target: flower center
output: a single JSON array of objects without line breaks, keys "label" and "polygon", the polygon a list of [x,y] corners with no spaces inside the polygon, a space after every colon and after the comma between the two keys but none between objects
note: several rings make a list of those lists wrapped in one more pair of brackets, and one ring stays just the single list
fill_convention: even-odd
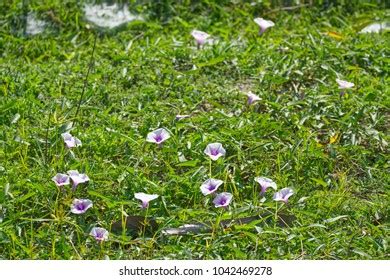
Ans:
[{"label": "flower center", "polygon": [[76,205],[76,209],[80,211],[85,210],[85,205],[82,203]]},{"label": "flower center", "polygon": [[211,152],[211,155],[215,156],[219,154],[218,149],[211,149],[210,154]]},{"label": "flower center", "polygon": [[156,142],[161,142],[162,141],[162,137],[161,134],[159,134],[154,137],[154,138]]}]

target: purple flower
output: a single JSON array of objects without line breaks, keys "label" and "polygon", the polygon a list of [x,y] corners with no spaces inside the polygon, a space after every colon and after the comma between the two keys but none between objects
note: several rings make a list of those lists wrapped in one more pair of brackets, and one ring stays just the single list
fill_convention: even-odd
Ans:
[{"label": "purple flower", "polygon": [[68,185],[70,184],[70,180],[68,175],[60,173],[57,173],[52,179],[57,186],[59,187],[63,186]]},{"label": "purple flower", "polygon": [[288,198],[294,194],[293,190],[290,188],[284,188],[274,194],[273,199],[276,201],[281,201],[285,203],[289,202],[288,201]]},{"label": "purple flower", "polygon": [[261,190],[261,192],[259,193],[264,194],[266,192],[267,188],[273,188],[275,191],[277,188],[277,187],[276,183],[272,180],[268,178],[264,177],[257,177],[256,176],[255,181],[260,184]]},{"label": "purple flower", "polygon": [[204,182],[203,183],[200,188],[202,193],[202,194],[206,196],[206,195],[214,193],[216,190],[217,192],[218,187],[223,184],[223,182],[222,180],[214,179],[209,179]]},{"label": "purple flower", "polygon": [[76,170],[70,170],[67,172],[69,176],[73,183],[73,188],[71,189],[75,190],[78,185],[78,184],[87,182],[89,181],[89,177],[85,174],[81,174]]},{"label": "purple flower", "polygon": [[214,202],[216,208],[222,207],[226,208],[230,203],[233,197],[234,196],[230,193],[226,192],[222,192],[217,195],[213,201],[213,204]]},{"label": "purple flower", "polygon": [[143,208],[147,208],[149,206],[149,202],[159,197],[159,195],[153,194],[151,195],[143,193],[135,193],[134,196],[137,200],[138,199],[142,201],[142,203],[141,207]]},{"label": "purple flower", "polygon": [[85,213],[88,209],[92,207],[93,205],[92,201],[88,199],[74,199],[71,206],[71,212],[75,214],[81,214]]},{"label": "purple flower", "polygon": [[354,87],[354,83],[353,83],[346,81],[338,79],[336,79],[337,84],[339,85],[339,89],[343,90],[344,89],[348,89]]},{"label": "purple flower", "polygon": [[99,227],[93,227],[90,233],[91,237],[92,236],[99,242],[100,242],[108,240],[109,234],[109,233],[106,229]]},{"label": "purple flower", "polygon": [[274,26],[275,25],[274,22],[270,21],[271,20],[266,20],[262,18],[255,18],[254,20],[255,22],[260,28],[259,34],[261,35],[262,34],[269,28]]},{"label": "purple flower", "polygon": [[191,33],[191,34],[194,38],[196,41],[198,49],[204,44],[205,44],[207,40],[210,36],[210,35],[205,32],[197,30],[193,30]]},{"label": "purple flower", "polygon": [[146,140],[148,142],[155,143],[160,145],[161,144],[166,140],[170,138],[170,135],[168,131],[163,128],[160,128],[152,132],[148,133]]},{"label": "purple flower", "polygon": [[204,153],[208,155],[211,159],[215,161],[216,160],[222,156],[223,156],[226,154],[226,150],[223,148],[221,143],[211,143],[210,145],[209,143],[204,151]]},{"label": "purple flower", "polygon": [[261,98],[260,97],[256,95],[251,92],[249,92],[248,94],[247,92],[248,101],[248,105],[250,105],[256,102],[257,101],[261,100]]},{"label": "purple flower", "polygon": [[65,133],[61,134],[67,147],[67,148],[71,148],[75,147],[82,146],[82,145],[81,141],[77,138],[73,136],[69,133]]}]

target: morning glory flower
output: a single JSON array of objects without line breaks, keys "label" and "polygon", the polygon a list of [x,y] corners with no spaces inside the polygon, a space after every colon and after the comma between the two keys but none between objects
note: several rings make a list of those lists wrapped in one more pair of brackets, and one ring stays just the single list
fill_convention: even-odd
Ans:
[{"label": "morning glory flower", "polygon": [[142,201],[142,203],[141,207],[143,208],[147,208],[149,206],[149,202],[159,197],[159,195],[153,194],[151,195],[147,194],[140,192],[142,193],[135,193],[134,196],[137,200],[138,199]]},{"label": "morning glory flower", "polygon": [[64,140],[65,144],[66,144],[67,148],[71,148],[75,147],[82,146],[82,145],[81,141],[77,138],[73,136],[69,133],[62,133],[61,135]]},{"label": "morning glory flower", "polygon": [[90,235],[93,237],[99,242],[105,241],[108,240],[109,234],[109,233],[106,229],[99,227],[95,227],[91,229]]},{"label": "morning glory flower", "polygon": [[216,160],[222,156],[226,155],[226,151],[223,147],[221,143],[211,143],[210,145],[209,143],[204,151],[204,153],[210,157],[211,159],[215,161]]},{"label": "morning glory flower", "polygon": [[354,87],[354,83],[353,83],[346,81],[338,79],[336,79],[337,84],[339,85],[339,89],[348,89]]},{"label": "morning glory flower", "polygon": [[152,132],[148,133],[146,140],[148,142],[155,143],[160,145],[161,144],[166,140],[170,138],[170,135],[168,131],[163,128],[160,128]]},{"label": "morning glory flower", "polygon": [[274,194],[273,199],[276,201],[281,201],[285,203],[289,202],[288,201],[288,198],[294,194],[293,190],[290,188],[284,188]]},{"label": "morning glory flower", "polygon": [[257,177],[256,176],[255,181],[260,184],[261,190],[260,194],[264,194],[268,188],[273,188],[275,191],[277,188],[277,187],[276,183],[272,180],[268,178],[264,177]]},{"label": "morning glory flower", "polygon": [[70,170],[67,172],[69,176],[73,183],[73,188],[71,189],[75,190],[78,185],[78,184],[87,182],[89,181],[89,177],[85,174],[81,174],[76,170]]},{"label": "morning glory flower", "polygon": [[197,30],[193,30],[191,33],[191,35],[195,38],[197,45],[198,50],[200,47],[201,46],[205,44],[207,39],[211,36],[205,32]]},{"label": "morning glory flower", "polygon": [[52,179],[57,186],[60,187],[71,184],[70,183],[70,180],[68,175],[67,174],[57,173]]},{"label": "morning glory flower", "polygon": [[346,81],[338,79],[336,79],[337,84],[339,85],[339,89],[341,90],[340,95],[343,96],[345,92],[344,91],[345,89],[349,89],[353,87],[354,87],[354,83],[353,83]]},{"label": "morning glory flower", "polygon": [[222,207],[226,208],[230,203],[233,197],[234,196],[230,193],[226,192],[222,192],[217,195],[213,201],[214,204],[216,208]]},{"label": "morning glory flower", "polygon": [[92,207],[93,205],[92,201],[88,199],[74,199],[71,206],[71,212],[75,214],[81,214],[85,213],[88,209]]},{"label": "morning glory flower", "polygon": [[263,33],[269,28],[274,26],[274,22],[270,21],[271,20],[266,20],[262,18],[255,18],[254,21],[260,28],[259,34],[261,35]]},{"label": "morning glory flower", "polygon": [[202,194],[206,196],[206,195],[214,193],[216,190],[217,192],[218,187],[223,184],[223,182],[222,180],[214,179],[209,179],[204,182],[203,183],[200,188],[202,193]]},{"label": "morning glory flower", "polygon": [[250,92],[246,94],[248,98],[248,105],[250,105],[256,102],[257,101],[261,100],[261,98],[257,95],[256,95],[251,92]]}]

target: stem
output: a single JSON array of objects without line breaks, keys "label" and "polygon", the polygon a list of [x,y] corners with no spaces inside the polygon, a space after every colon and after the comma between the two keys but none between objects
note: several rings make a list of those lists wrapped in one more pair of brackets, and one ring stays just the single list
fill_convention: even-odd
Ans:
[{"label": "stem", "polygon": [[276,205],[275,210],[275,226],[277,224],[278,216],[278,202],[275,202]]},{"label": "stem", "polygon": [[126,237],[127,225],[127,218],[124,214],[124,208],[122,203],[121,205],[121,214],[122,230],[122,238],[123,240],[125,235]]},{"label": "stem", "polygon": [[142,227],[142,236],[144,240],[145,238],[146,228],[147,222],[147,218],[149,209],[149,205],[146,209],[144,220]]},{"label": "stem", "polygon": [[48,164],[49,158],[49,144],[48,140],[49,132],[50,123],[52,112],[51,107],[49,113],[48,118],[46,131],[45,140],[45,158],[46,164]]},{"label": "stem", "polygon": [[23,0],[22,4],[23,18],[23,35],[26,36],[27,34],[26,35],[27,29],[27,24],[28,8],[28,0]]},{"label": "stem", "polygon": [[79,114],[81,104],[88,82],[88,78],[91,70],[93,66],[94,58],[94,54],[96,46],[97,38],[97,33],[95,33],[94,36],[94,41],[91,55],[88,67],[87,72],[85,76],[82,90],[78,103],[76,111],[74,117],[74,124],[76,123],[78,112]]},{"label": "stem", "polygon": [[211,180],[212,176],[212,163],[210,158],[209,160],[209,177]]}]

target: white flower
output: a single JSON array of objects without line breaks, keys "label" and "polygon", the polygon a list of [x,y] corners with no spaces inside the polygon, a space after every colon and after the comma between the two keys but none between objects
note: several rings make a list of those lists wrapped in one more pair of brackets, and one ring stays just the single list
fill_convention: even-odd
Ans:
[{"label": "white flower", "polygon": [[233,197],[232,193],[224,192],[219,194],[218,194],[213,201],[214,204],[216,208],[223,207],[227,207],[230,203]]},{"label": "white flower", "polygon": [[223,147],[221,143],[211,143],[210,145],[209,143],[204,151],[204,153],[210,157],[211,159],[215,161],[216,160],[222,156],[226,155],[226,151]]},{"label": "white flower", "polygon": [[159,195],[155,194],[150,195],[142,192],[140,193],[135,193],[134,196],[137,200],[138,199],[142,201],[142,203],[141,207],[143,208],[147,208],[149,206],[149,202],[159,197]]},{"label": "white flower", "polygon": [[109,234],[109,233],[106,229],[99,227],[93,227],[90,233],[91,237],[92,236],[98,241],[100,242],[108,240]]},{"label": "white flower", "polygon": [[255,18],[254,21],[260,28],[260,34],[264,33],[267,29],[274,26],[275,25],[274,22],[270,21],[271,20],[266,20],[262,18]]},{"label": "white flower", "polygon": [[273,199],[276,201],[281,201],[285,203],[289,202],[288,201],[288,198],[294,194],[293,190],[290,188],[284,188],[274,194]]},{"label": "white flower", "polygon": [[88,199],[74,199],[71,206],[71,212],[75,214],[81,214],[85,213],[88,209],[92,207],[93,205],[92,201]]},{"label": "white flower", "polygon": [[160,128],[152,132],[148,133],[146,140],[148,142],[159,144],[160,144],[171,137],[168,131],[163,128]]},{"label": "white flower", "polygon": [[261,190],[261,194],[266,193],[264,192],[268,189],[266,188],[273,188],[275,191],[277,188],[277,187],[276,183],[272,180],[268,178],[264,177],[257,177],[256,176],[255,181],[260,184]]},{"label": "white flower", "polygon": [[255,94],[251,93],[253,92],[249,92],[246,94],[248,98],[248,105],[250,105],[256,102],[257,101],[261,100],[261,98]]},{"label": "white flower", "polygon": [[85,174],[81,174],[76,170],[70,170],[67,172],[69,176],[73,183],[73,189],[74,191],[78,184],[87,182],[89,181],[89,177]]},{"label": "white flower", "polygon": [[338,79],[336,79],[337,84],[338,82],[339,88],[340,89],[348,89],[354,87],[354,83],[353,83],[346,81]]},{"label": "white flower", "polygon": [[69,133],[62,133],[61,135],[64,140],[65,143],[68,148],[79,147],[77,146],[82,146],[82,145],[81,141],[77,138],[73,136]]},{"label": "white flower", "polygon": [[211,194],[217,191],[218,187],[223,184],[223,182],[222,180],[214,179],[209,179],[204,182],[203,183],[200,188],[203,195],[206,195]]},{"label": "white flower", "polygon": [[193,30],[191,33],[191,34],[194,38],[196,41],[198,46],[205,44],[207,39],[211,36],[205,32],[197,30]]},{"label": "white flower", "polygon": [[68,175],[60,173],[57,173],[52,179],[58,187],[65,186],[63,185],[68,185],[70,184],[70,180]]}]

